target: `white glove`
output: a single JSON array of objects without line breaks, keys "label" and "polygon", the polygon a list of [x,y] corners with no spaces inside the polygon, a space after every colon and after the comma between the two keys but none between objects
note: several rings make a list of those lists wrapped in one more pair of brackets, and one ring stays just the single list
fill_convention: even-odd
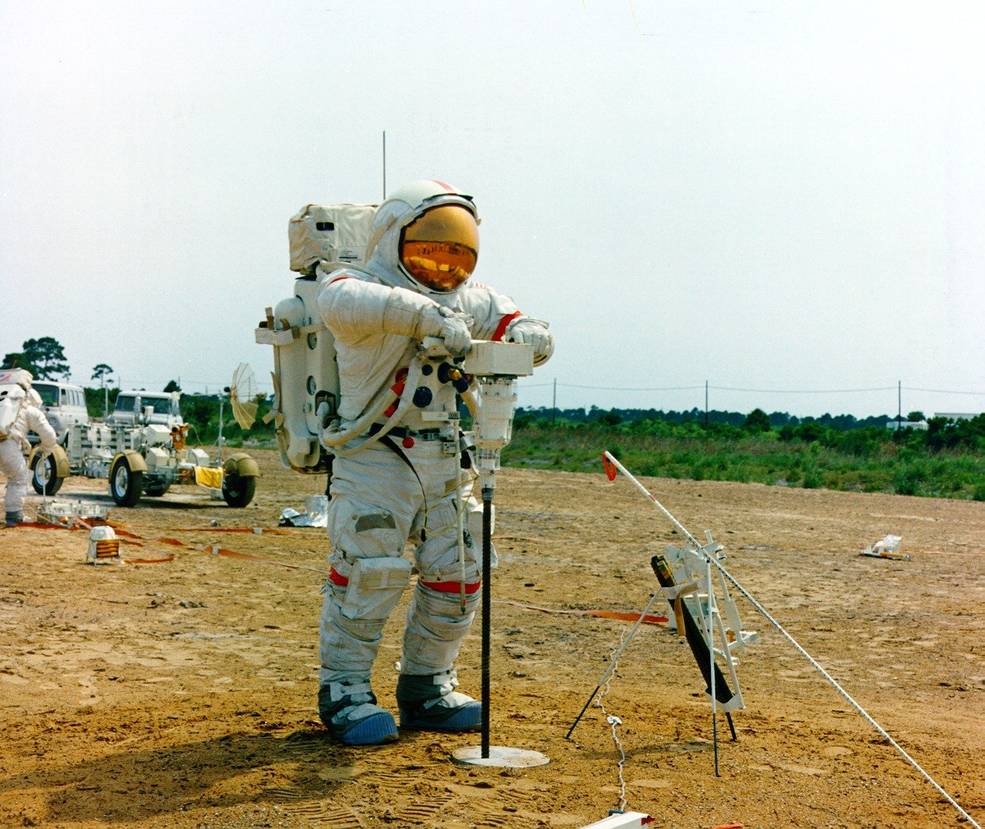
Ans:
[{"label": "white glove", "polygon": [[466,353],[470,349],[472,336],[470,327],[473,321],[470,316],[452,310],[443,306],[434,306],[424,311],[420,327],[421,335],[426,336],[437,336],[444,340],[445,346],[451,355],[458,355]]},{"label": "white glove", "polygon": [[511,342],[531,344],[534,349],[534,362],[538,365],[548,360],[554,352],[554,339],[548,328],[548,323],[531,318],[521,318],[508,327],[506,339]]},{"label": "white glove", "polygon": [[457,316],[446,318],[442,325],[439,336],[444,340],[446,346],[451,354],[456,355],[464,354],[470,349],[472,336],[467,317]]}]

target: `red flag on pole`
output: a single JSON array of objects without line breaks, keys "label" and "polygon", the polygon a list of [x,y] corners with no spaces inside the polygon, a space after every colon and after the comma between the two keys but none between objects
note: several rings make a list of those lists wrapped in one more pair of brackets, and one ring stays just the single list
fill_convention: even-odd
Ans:
[{"label": "red flag on pole", "polygon": [[618,473],[616,466],[609,460],[607,454],[603,453],[602,458],[604,471],[609,481],[614,481]]}]

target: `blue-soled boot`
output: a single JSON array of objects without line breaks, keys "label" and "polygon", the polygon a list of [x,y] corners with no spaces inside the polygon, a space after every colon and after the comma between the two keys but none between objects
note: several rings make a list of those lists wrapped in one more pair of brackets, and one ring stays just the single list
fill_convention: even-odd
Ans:
[{"label": "blue-soled boot", "polygon": [[482,707],[480,702],[463,693],[454,691],[458,684],[456,671],[452,671],[431,675],[399,675],[396,693],[399,709],[401,727],[415,730],[452,732],[475,731],[482,727]]},{"label": "blue-soled boot", "polygon": [[376,745],[397,740],[398,732],[394,718],[388,711],[376,705],[376,699],[367,680],[352,682],[332,682],[319,687],[318,702],[320,718],[335,739],[346,745],[359,746]]}]

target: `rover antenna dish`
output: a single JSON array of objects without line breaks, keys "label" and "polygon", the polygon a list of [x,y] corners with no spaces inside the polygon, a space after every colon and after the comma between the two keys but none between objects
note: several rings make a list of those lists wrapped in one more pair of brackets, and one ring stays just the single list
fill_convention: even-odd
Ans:
[{"label": "rover antenna dish", "polygon": [[234,372],[229,388],[230,402],[235,420],[244,431],[250,429],[255,422],[258,406],[256,400],[257,392],[254,372],[251,366],[245,363],[240,363]]}]

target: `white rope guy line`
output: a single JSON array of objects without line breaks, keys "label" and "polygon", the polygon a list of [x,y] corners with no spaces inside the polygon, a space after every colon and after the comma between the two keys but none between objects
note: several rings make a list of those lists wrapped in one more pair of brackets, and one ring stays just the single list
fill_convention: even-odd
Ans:
[{"label": "white rope guy line", "polygon": [[720,563],[709,557],[708,558],[733,585],[773,627],[791,643],[797,650],[859,714],[886,740],[893,746],[910,765],[914,768],[976,829],[981,829],[980,825],[928,774],[889,734],[864,708],[851,697],[848,693],[783,627]]},{"label": "white rope guy line", "polygon": [[608,691],[611,681],[611,676],[603,685],[594,705],[599,708],[611,728],[611,736],[619,755],[619,759],[617,763],[617,771],[619,786],[619,799],[616,807],[617,811],[622,812],[626,811],[626,784],[624,774],[624,768],[626,760],[626,754],[617,730],[618,726],[622,725],[621,719],[617,716],[608,712],[603,702],[604,697]]},{"label": "white rope guy line", "polygon": [[622,812],[626,810],[626,784],[624,776],[624,768],[626,760],[625,752],[617,731],[618,726],[622,725],[621,719],[617,716],[609,714],[603,703],[603,698],[608,692],[612,677],[617,669],[619,659],[630,643],[658,597],[659,593],[652,593],[647,603],[641,612],[637,620],[631,628],[623,633],[620,641],[610,657],[610,663],[593,694],[595,698],[595,706],[599,708],[611,728],[611,736],[620,756],[617,766],[620,791],[619,802],[616,810]]},{"label": "white rope guy line", "polygon": [[[976,829],[981,829],[980,825],[958,804],[956,800],[919,765],[860,704],[855,701],[848,693],[796,640],[714,557],[705,555],[706,560],[715,566],[752,605],[826,680],[879,734],[948,801],[969,824]],[[698,550],[702,549],[695,539],[659,501],[606,450],[605,457],[642,491],[671,521],[674,525]]]}]

